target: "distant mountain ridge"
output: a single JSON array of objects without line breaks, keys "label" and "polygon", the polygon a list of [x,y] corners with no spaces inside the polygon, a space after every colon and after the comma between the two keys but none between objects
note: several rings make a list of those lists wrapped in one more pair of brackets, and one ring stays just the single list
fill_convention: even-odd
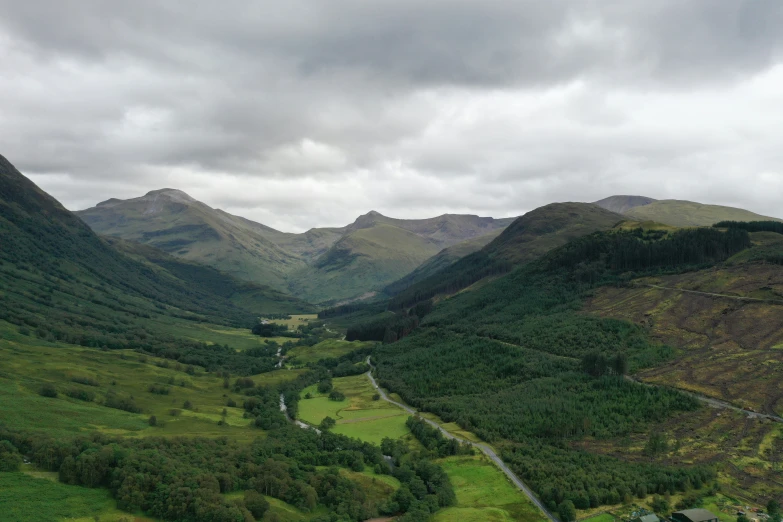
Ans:
[{"label": "distant mountain ridge", "polygon": [[765,216],[743,209],[725,206],[706,204],[682,200],[657,200],[642,196],[615,195],[593,202],[599,207],[622,214],[633,220],[642,221],[652,221],[676,227],[703,226],[710,226],[718,222],[727,220],[740,221],[757,221],[764,220],[783,221],[778,218]]},{"label": "distant mountain ridge", "polygon": [[512,222],[513,218],[496,219],[489,217],[447,214],[427,219],[394,219],[371,210],[344,227],[314,228],[300,234],[283,232],[209,206],[176,189],[159,189],[140,197],[126,200],[110,199],[76,213],[97,233],[153,246],[177,257],[206,264],[244,280],[269,285],[314,302],[349,299],[380,288],[410,272],[444,248],[497,231]]}]

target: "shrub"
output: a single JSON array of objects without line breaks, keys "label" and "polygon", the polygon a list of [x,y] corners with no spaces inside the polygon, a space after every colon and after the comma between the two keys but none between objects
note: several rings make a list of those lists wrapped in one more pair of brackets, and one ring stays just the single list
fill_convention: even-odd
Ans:
[{"label": "shrub", "polygon": [[49,383],[45,383],[47,384],[42,385],[39,391],[40,395],[45,397],[56,398],[58,394],[55,386]]},{"label": "shrub", "polygon": [[161,395],[169,395],[170,393],[170,388],[166,387],[167,386],[150,385],[148,389],[149,392],[154,394]]},{"label": "shrub", "polygon": [[107,395],[104,405],[108,407],[125,411],[132,413],[141,413],[141,408],[137,406],[133,398],[119,397],[114,393]]},{"label": "shrub", "polygon": [[95,387],[99,387],[99,382],[95,379],[91,377],[87,376],[72,376],[70,381],[77,383]]},{"label": "shrub", "polygon": [[157,425],[157,419],[155,415],[151,415],[153,416],[150,416],[148,421],[149,425],[154,427],[155,426]]},{"label": "shrub", "polygon": [[94,393],[86,390],[82,390],[77,388],[71,388],[65,392],[66,395],[72,398],[83,401],[88,402],[94,401],[95,397]]},{"label": "shrub", "polygon": [[193,408],[193,406],[190,400],[185,400],[183,404],[183,409],[192,410]]},{"label": "shrub", "polygon": [[232,398],[229,398],[227,401],[227,406],[230,407],[236,407],[237,404],[236,403]]},{"label": "shrub", "polygon": [[333,389],[329,395],[329,399],[333,401],[341,401],[345,400],[346,397],[343,393]]},{"label": "shrub", "polygon": [[175,417],[179,416],[181,414],[181,410],[179,409],[173,408],[169,410],[169,415]]}]

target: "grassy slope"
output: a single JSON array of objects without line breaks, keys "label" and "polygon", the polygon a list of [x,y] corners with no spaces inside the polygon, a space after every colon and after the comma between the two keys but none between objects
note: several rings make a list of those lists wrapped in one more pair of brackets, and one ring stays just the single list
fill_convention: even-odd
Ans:
[{"label": "grassy slope", "polygon": [[107,238],[108,243],[121,252],[186,283],[204,289],[221,296],[238,306],[259,315],[270,314],[311,312],[315,308],[308,303],[270,287],[240,280],[211,267],[172,256],[163,251],[143,244],[116,238]]},{"label": "grassy slope", "polygon": [[453,264],[464,257],[483,248],[497,237],[503,231],[499,229],[481,236],[467,240],[442,250],[427,260],[413,271],[384,288],[384,292],[390,295],[394,295],[420,281],[422,281]]},{"label": "grassy slope", "polygon": [[748,221],[768,220],[781,221],[780,219],[765,217],[743,209],[714,205],[709,205],[686,201],[676,200],[663,200],[653,202],[647,205],[635,207],[624,213],[629,217],[643,221],[654,221],[680,227],[693,226],[710,226],[715,223],[723,220]]},{"label": "grassy slope", "polygon": [[[50,434],[64,435],[92,431],[133,436],[185,435],[224,436],[249,440],[260,434],[259,430],[249,427],[249,421],[242,418],[241,396],[223,388],[223,378],[198,371],[193,376],[186,373],[186,367],[161,359],[144,356],[125,350],[107,352],[44,341],[16,334],[11,326],[0,322],[0,419],[16,428],[33,430],[45,427]],[[110,390],[121,397],[132,397],[143,413],[134,414],[100,405]],[[252,377],[257,384],[275,384],[281,379],[293,379],[301,372],[292,370],[273,372]],[[95,393],[95,401],[86,402],[68,397],[65,392],[71,388]],[[38,392],[43,383],[53,383],[60,393],[57,398],[41,397]],[[217,426],[229,397],[236,399],[238,408],[227,408],[227,426]],[[193,411],[183,410],[177,418],[169,415],[170,409],[181,409],[185,400],[192,401]],[[87,376],[97,381],[98,386],[90,386],[73,382],[72,377]],[[157,395],[147,391],[151,385],[169,388],[169,395]],[[147,421],[150,415],[155,415],[166,426],[151,428]]]},{"label": "grassy slope", "polygon": [[595,202],[593,204],[616,213],[623,214],[636,207],[647,205],[656,201],[654,199],[642,196],[617,195],[615,196],[611,196]]},{"label": "grassy slope", "polygon": [[438,252],[439,246],[435,241],[397,227],[386,225],[378,225],[371,228],[359,229],[345,236],[311,266],[293,275],[291,287],[291,292],[314,302],[334,301],[358,296],[370,290],[376,289],[410,272],[431,256]]},{"label": "grassy slope", "polygon": [[112,200],[76,213],[98,233],[144,243],[189,260],[203,262],[241,279],[269,285],[282,290],[286,272],[304,265],[304,261],[297,256],[282,249],[265,237],[268,227],[211,208],[179,191],[165,189],[151,192],[144,196],[124,201]]},{"label": "grassy slope", "polygon": [[8,473],[0,472],[0,506],[2,506],[2,519],[6,522],[27,522],[31,521],[48,522],[63,520],[78,522],[91,522],[98,520],[109,522],[118,522],[122,520],[133,520],[137,522],[149,521],[153,520],[145,517],[134,517],[116,509],[116,503],[111,497],[109,491],[104,489],[92,489],[67,485],[41,478],[36,478],[22,472]]},{"label": "grassy slope", "polygon": [[622,216],[588,203],[554,203],[534,210],[518,218],[505,229],[498,237],[479,251],[462,259],[442,270],[400,292],[394,299],[403,302],[415,301],[415,295],[428,296],[444,293],[443,289],[449,287],[453,293],[475,282],[471,275],[476,266],[489,266],[501,262],[514,265],[523,264],[539,257],[556,247],[563,245],[572,239],[597,231],[611,228],[624,219]]}]

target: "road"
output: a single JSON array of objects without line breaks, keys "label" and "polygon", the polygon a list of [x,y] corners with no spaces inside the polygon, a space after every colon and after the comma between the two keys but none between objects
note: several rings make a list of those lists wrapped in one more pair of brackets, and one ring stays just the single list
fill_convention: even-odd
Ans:
[{"label": "road", "polygon": [[[502,460],[488,445],[481,443],[476,443],[456,436],[448,432],[440,425],[434,421],[421,417],[421,419],[440,431],[447,438],[454,439],[462,443],[468,444],[480,450],[496,464],[506,475],[546,516],[551,522],[559,522],[558,518],[548,510],[532,491]],[[412,415],[418,415],[417,411],[409,406],[391,399],[382,388],[379,387],[372,374],[374,368],[368,355],[366,362],[371,368],[366,374],[373,386],[379,394],[382,399],[404,410]]]},{"label": "road", "polygon": [[771,299],[767,299],[747,297],[697,291],[651,284],[646,284],[642,285],[634,285],[637,286],[643,286],[656,289],[676,291],[680,292],[713,297],[717,297],[737,300],[758,302],[762,302],[770,304],[783,304],[783,301]]},{"label": "road", "polygon": [[750,418],[768,419],[777,422],[783,423],[783,417],[753,411],[741,408],[730,403],[704,395],[685,390],[677,387],[669,387],[661,385],[644,382],[632,376],[624,376],[627,380],[644,386],[653,387],[664,387],[677,390],[684,394],[689,395],[702,402],[712,407],[722,409],[726,409],[745,414]]}]

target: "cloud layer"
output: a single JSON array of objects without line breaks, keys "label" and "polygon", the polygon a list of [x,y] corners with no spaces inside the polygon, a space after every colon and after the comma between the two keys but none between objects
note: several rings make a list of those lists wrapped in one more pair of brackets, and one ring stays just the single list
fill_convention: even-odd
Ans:
[{"label": "cloud layer", "polygon": [[783,4],[777,0],[713,1],[452,1],[374,0],[295,1],[264,6],[246,2],[194,3],[0,0],[0,99],[0,152],[71,209],[85,208],[110,197],[129,198],[162,187],[178,188],[207,203],[287,231],[342,224],[371,209],[397,217],[424,217],[449,212],[511,217],[551,201],[589,201],[619,193],[727,204],[781,217],[778,199],[783,190],[783,34]]}]

